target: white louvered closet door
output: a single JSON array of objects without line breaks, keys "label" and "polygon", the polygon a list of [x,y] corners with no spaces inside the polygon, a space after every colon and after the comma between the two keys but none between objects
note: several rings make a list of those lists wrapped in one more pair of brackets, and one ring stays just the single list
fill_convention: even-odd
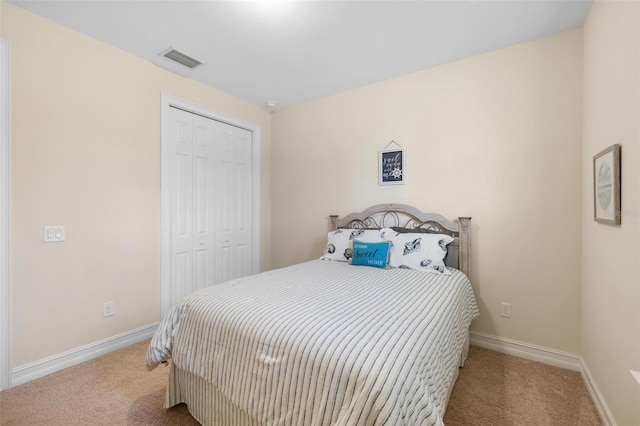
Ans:
[{"label": "white louvered closet door", "polygon": [[226,280],[251,274],[251,172],[251,132],[175,108],[170,108],[170,130],[173,158],[169,165],[171,204],[171,298],[174,303],[195,291]]}]

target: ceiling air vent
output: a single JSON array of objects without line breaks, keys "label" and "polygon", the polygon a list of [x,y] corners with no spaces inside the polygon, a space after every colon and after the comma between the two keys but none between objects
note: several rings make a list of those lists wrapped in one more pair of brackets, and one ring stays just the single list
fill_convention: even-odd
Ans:
[{"label": "ceiling air vent", "polygon": [[202,64],[201,62],[179,51],[172,48],[170,48],[160,54],[165,57],[183,65],[189,68],[194,68]]}]

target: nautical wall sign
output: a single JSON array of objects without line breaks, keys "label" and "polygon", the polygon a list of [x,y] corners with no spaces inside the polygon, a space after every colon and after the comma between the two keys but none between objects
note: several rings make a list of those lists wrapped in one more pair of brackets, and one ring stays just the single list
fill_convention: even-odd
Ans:
[{"label": "nautical wall sign", "polygon": [[[379,184],[384,185],[405,184],[405,150],[398,144],[394,141],[392,141],[381,151],[379,151]],[[396,144],[399,148],[391,149],[386,149],[392,144]]]}]

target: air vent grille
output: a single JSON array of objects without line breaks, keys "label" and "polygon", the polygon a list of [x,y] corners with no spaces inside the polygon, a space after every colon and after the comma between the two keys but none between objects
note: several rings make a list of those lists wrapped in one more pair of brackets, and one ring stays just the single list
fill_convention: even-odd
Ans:
[{"label": "air vent grille", "polygon": [[181,64],[189,68],[194,68],[202,64],[201,62],[179,51],[172,48],[168,49],[160,54],[165,57]]}]

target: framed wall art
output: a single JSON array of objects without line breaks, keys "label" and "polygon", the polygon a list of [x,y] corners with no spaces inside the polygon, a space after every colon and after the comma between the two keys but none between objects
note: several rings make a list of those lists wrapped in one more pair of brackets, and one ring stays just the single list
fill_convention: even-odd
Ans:
[{"label": "framed wall art", "polygon": [[[379,152],[378,169],[379,167],[379,185],[390,185],[405,184],[405,152],[404,148],[394,141],[391,141],[383,150]],[[395,144],[399,148],[389,149],[390,144]]]},{"label": "framed wall art", "polygon": [[594,220],[600,223],[620,225],[621,221],[621,185],[620,162],[620,144],[614,144],[594,156],[593,161],[594,191]]}]

